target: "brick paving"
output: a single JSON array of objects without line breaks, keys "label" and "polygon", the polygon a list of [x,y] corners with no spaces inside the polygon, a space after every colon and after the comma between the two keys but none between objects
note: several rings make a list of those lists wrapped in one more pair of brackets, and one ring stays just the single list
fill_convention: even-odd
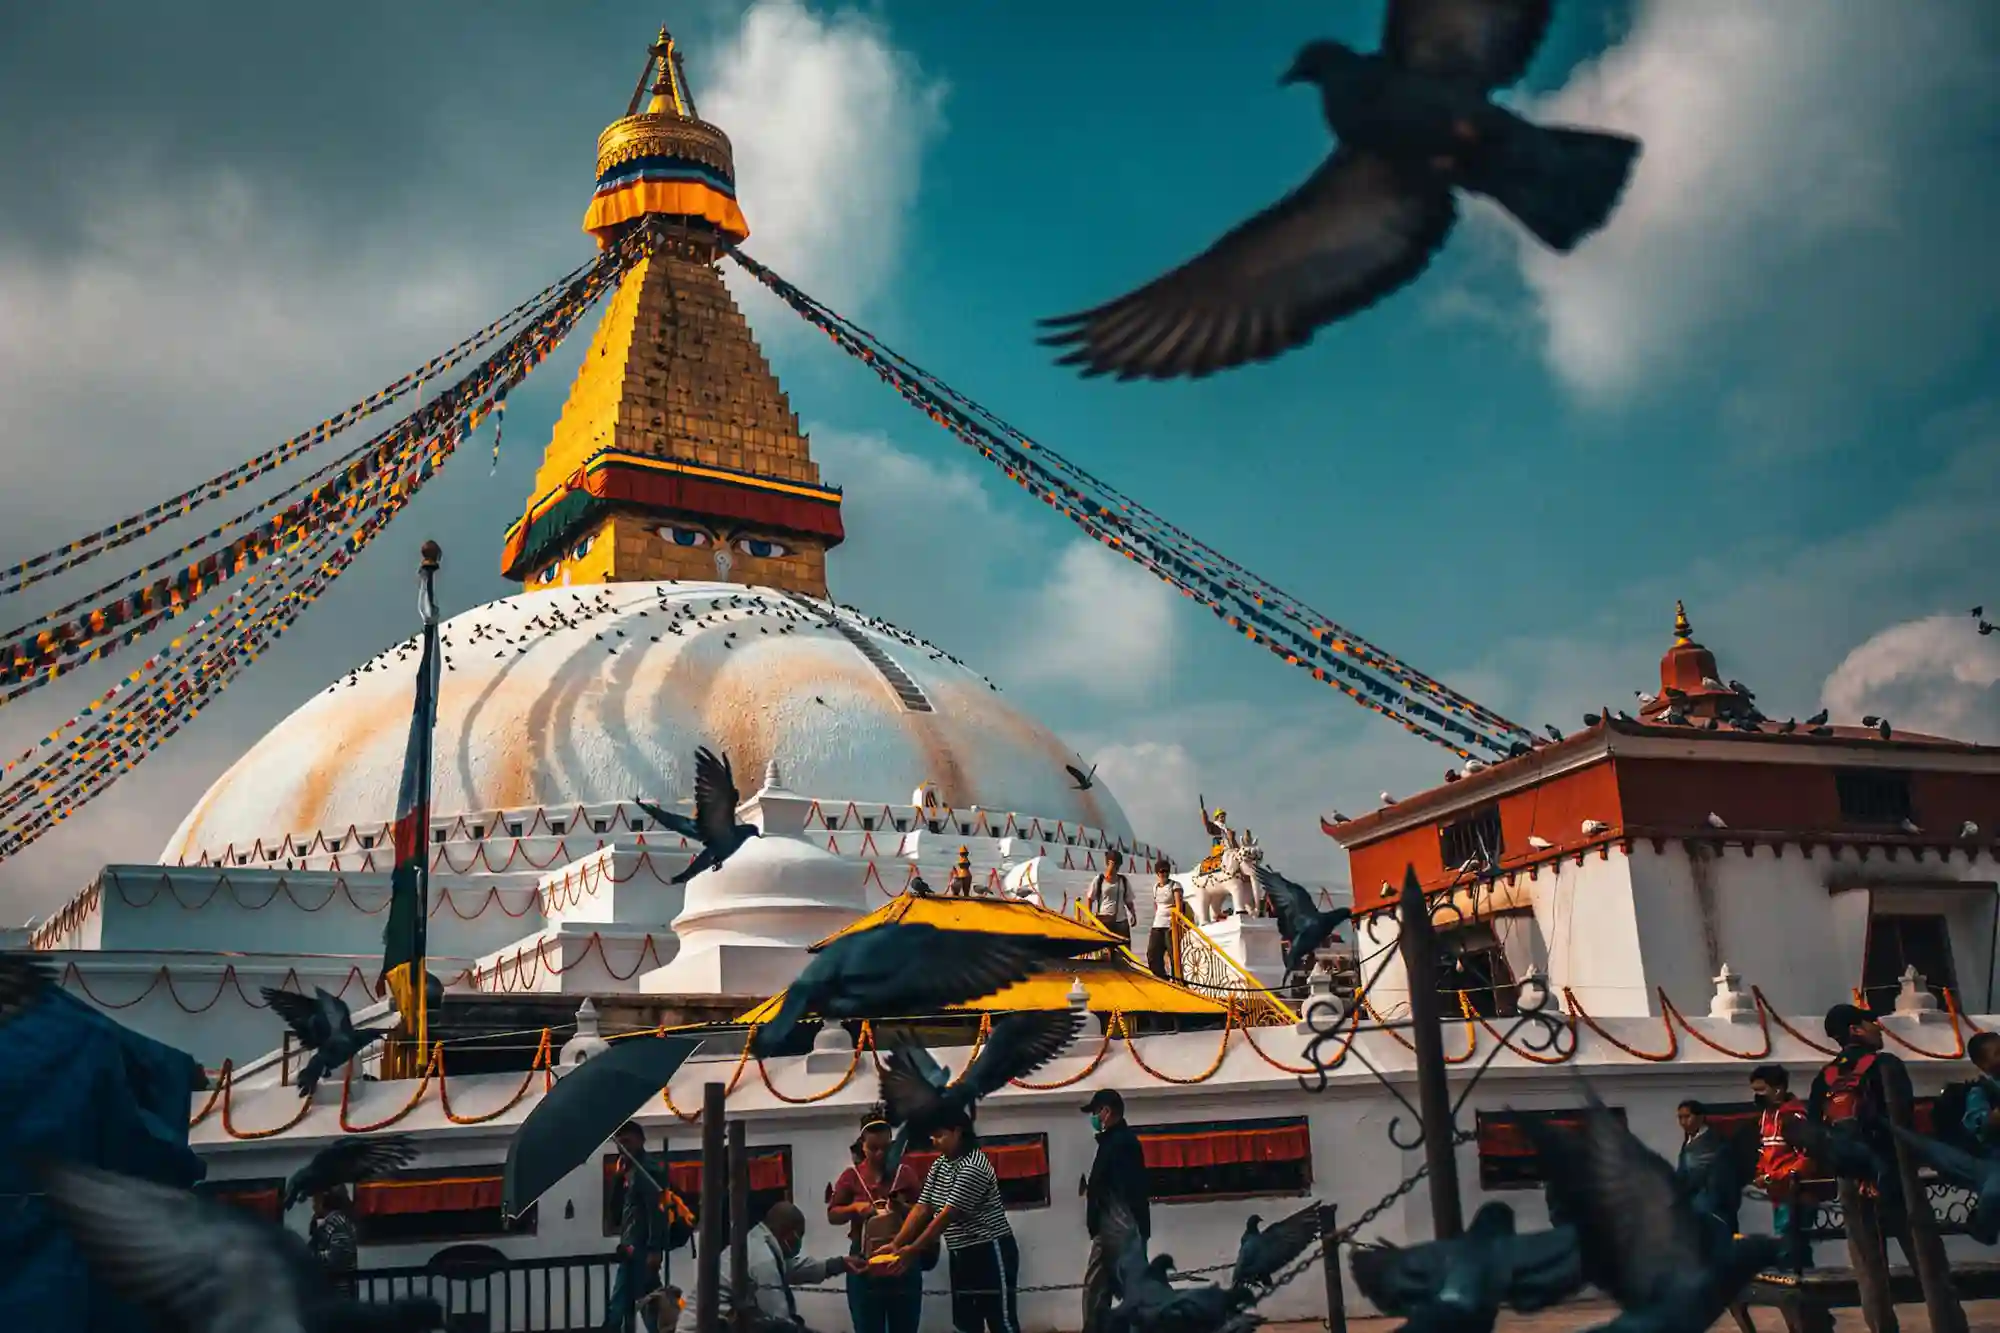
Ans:
[{"label": "brick paving", "polygon": [[[1601,1326],[1617,1316],[1616,1306],[1604,1300],[1576,1301],[1532,1316],[1504,1313],[1495,1328],[1501,1333],[1578,1333]],[[1966,1302],[1964,1306],[1969,1330],[2000,1330],[2000,1300]],[[1902,1305],[1897,1308],[1902,1333],[1929,1333],[1929,1322],[1923,1305]],[[1398,1320],[1376,1317],[1351,1317],[1347,1324],[1352,1333],[1390,1333],[1401,1325]],[[1782,1333],[1785,1324],[1777,1309],[1752,1307],[1752,1317],[1760,1333]],[[1858,1310],[1835,1310],[1835,1333],[1866,1333],[1866,1325]],[[1326,1328],[1324,1322],[1301,1322],[1266,1325],[1276,1333],[1309,1333]],[[1736,1333],[1735,1322],[1726,1315],[1714,1325],[1712,1333]]]}]

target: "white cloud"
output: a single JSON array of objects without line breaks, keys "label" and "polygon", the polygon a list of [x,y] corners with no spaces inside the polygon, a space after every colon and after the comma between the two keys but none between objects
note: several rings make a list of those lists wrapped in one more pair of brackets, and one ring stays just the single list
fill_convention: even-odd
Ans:
[{"label": "white cloud", "polygon": [[[1620,210],[1608,228],[1571,255],[1554,255],[1522,236],[1519,262],[1546,324],[1546,352],[1554,368],[1582,395],[1600,399],[1621,395],[1669,363],[1703,351],[1703,335],[1743,318],[1782,315],[1807,329],[1802,338],[1765,354],[1795,375],[1837,376],[1816,352],[1870,340],[1886,327],[1944,332],[1938,308],[1958,304],[1964,318],[1983,319],[1993,281],[1969,219],[1984,211],[1965,197],[1976,162],[1955,152],[1995,98],[1990,78],[1977,73],[1993,48],[1981,1],[1842,6],[1836,22],[1823,0],[1645,0],[1624,41],[1575,73],[1566,86],[1528,109],[1537,120],[1616,129],[1640,136],[1646,147]],[[1747,403],[1744,410],[1767,417],[1775,408]],[[1800,318],[1809,310],[1840,319]]]},{"label": "white cloud", "polygon": [[[849,11],[817,16],[795,0],[758,0],[714,60],[711,86],[697,90],[701,115],[726,130],[734,147],[738,192],[753,234],[745,249],[838,310],[861,308],[878,295],[895,264],[906,214],[916,195],[923,152],[943,130],[943,85],[928,78],[872,18]],[[743,291],[742,275],[732,268],[732,281]]]},{"label": "white cloud", "polygon": [[1158,693],[1170,679],[1181,598],[1165,584],[1093,542],[1078,540],[1064,548],[1039,595],[1030,604],[1035,610],[1018,625],[1007,673],[1025,685],[1070,688],[1107,700],[1141,702]]},{"label": "white cloud", "polygon": [[1963,614],[1932,616],[1893,625],[1854,648],[1828,676],[1822,690],[1822,702],[1838,719],[1850,722],[1870,713],[1887,718],[1895,728],[1965,740],[2000,743],[2000,641],[1977,634],[1974,620]]},{"label": "white cloud", "polygon": [[1200,764],[1180,742],[1139,739],[1097,746],[1090,754],[1101,783],[1113,793],[1139,838],[1167,851],[1183,866],[1199,849],[1200,834],[1196,809],[1204,793],[1200,787]]}]

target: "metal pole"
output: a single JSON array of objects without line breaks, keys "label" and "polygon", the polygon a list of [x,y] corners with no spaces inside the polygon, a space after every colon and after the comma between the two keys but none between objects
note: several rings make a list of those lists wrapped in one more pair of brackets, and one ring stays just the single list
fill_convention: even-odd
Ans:
[{"label": "metal pole", "polygon": [[1407,866],[1400,894],[1400,943],[1409,990],[1409,1008],[1418,1087],[1418,1107],[1421,1118],[1435,1238],[1456,1238],[1463,1230],[1462,1214],[1449,1090],[1443,1053],[1436,978],[1436,940],[1430,910],[1413,866]]},{"label": "metal pole", "polygon": [[1322,1245],[1322,1266],[1326,1289],[1327,1307],[1327,1326],[1330,1333],[1347,1333],[1347,1320],[1336,1223],[1337,1205],[1323,1204],[1317,1210],[1320,1237]]},{"label": "metal pole", "polygon": [[749,1170],[745,1122],[739,1119],[728,1124],[728,1172],[731,1278],[733,1325],[737,1333],[747,1333],[751,1326],[750,1315],[754,1298],[749,1281],[747,1235],[750,1227]]},{"label": "metal pole", "polygon": [[[420,831],[422,849],[417,868],[419,910],[417,921],[417,956],[412,983],[416,991],[416,1042],[418,1071],[426,1067],[430,1056],[428,1037],[428,935],[430,835],[428,824],[431,808],[435,721],[438,713],[438,685],[441,678],[441,659],[420,653],[420,663],[430,660],[434,678],[423,685],[429,689],[430,711],[423,734],[422,803],[424,826]],[[419,575],[419,605],[427,647],[433,644],[437,636],[438,617],[434,596],[434,577],[441,564],[441,547],[433,540],[422,545]]]},{"label": "metal pole", "polygon": [[718,1081],[704,1084],[699,1247],[697,1266],[697,1333],[720,1333],[721,1256],[726,1240],[725,1086]]},{"label": "metal pole", "polygon": [[[1967,1325],[1960,1300],[1951,1280],[1951,1271],[1924,1186],[1914,1163],[1899,1139],[1894,1139],[1894,1149],[1904,1202],[1905,1221],[1912,1243],[1914,1264],[1923,1291],[1932,1333],[1966,1333]],[[1911,1127],[1911,1109],[1899,1080],[1886,1078],[1886,1070],[1880,1083],[1886,1094],[1892,1123],[1907,1129]],[[1887,1267],[1888,1236],[1884,1227],[1882,1231],[1883,1263]]]}]

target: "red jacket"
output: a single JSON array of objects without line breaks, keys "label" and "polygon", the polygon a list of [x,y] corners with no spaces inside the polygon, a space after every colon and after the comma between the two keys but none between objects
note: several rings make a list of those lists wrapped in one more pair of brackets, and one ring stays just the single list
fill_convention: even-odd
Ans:
[{"label": "red jacket", "polygon": [[1787,1121],[1802,1121],[1805,1116],[1805,1105],[1797,1098],[1788,1094],[1779,1105],[1762,1110],[1759,1118],[1760,1148],[1756,1169],[1757,1180],[1768,1188],[1772,1184],[1789,1184],[1809,1174],[1812,1165],[1806,1154],[1786,1141],[1781,1130]]}]

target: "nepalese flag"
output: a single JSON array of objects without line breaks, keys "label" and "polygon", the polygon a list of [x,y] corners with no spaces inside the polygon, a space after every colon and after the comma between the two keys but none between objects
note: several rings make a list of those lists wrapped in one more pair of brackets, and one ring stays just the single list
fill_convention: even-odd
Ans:
[{"label": "nepalese flag", "polygon": [[394,860],[390,908],[384,932],[384,951],[380,982],[388,987],[400,1014],[414,1027],[417,1004],[414,986],[422,983],[428,906],[425,893],[430,817],[430,762],[432,735],[435,726],[438,649],[436,619],[426,595],[423,644],[393,836]]}]

